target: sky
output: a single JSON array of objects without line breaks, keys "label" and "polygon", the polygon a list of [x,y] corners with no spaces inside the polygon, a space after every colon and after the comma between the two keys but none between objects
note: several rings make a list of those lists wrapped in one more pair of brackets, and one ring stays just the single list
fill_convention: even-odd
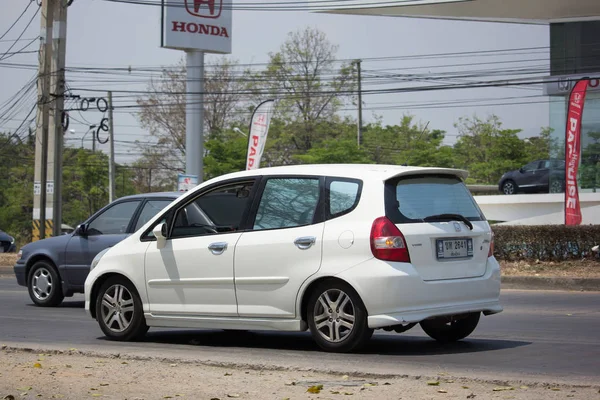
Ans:
[{"label": "sky", "polygon": [[[323,14],[304,11],[249,11],[233,10],[232,57],[243,64],[268,62],[268,53],[277,51],[289,32],[311,26],[323,31],[331,43],[338,45],[337,59],[363,59],[364,90],[392,87],[414,87],[415,83],[397,80],[382,86],[375,85],[369,77],[393,74],[474,71],[483,69],[501,71],[528,68],[537,76],[549,76],[549,29],[547,25],[536,25],[434,20],[409,18]],[[182,51],[160,48],[160,7],[117,3],[101,0],[74,0],[68,11],[66,67],[104,67],[169,66],[178,62],[184,55]],[[364,95],[364,123],[372,122],[379,116],[384,124],[397,124],[405,113],[414,115],[416,120],[429,124],[429,129],[446,130],[446,143],[452,144],[456,139],[457,132],[453,125],[462,117],[498,115],[506,128],[522,129],[521,137],[537,136],[541,127],[549,125],[547,97],[542,96],[541,85],[489,88]],[[18,54],[0,63],[0,106],[17,93],[37,72],[33,67],[10,68],[7,64],[37,65],[37,54]],[[148,133],[141,129],[135,115],[120,109],[115,115],[116,162],[131,163],[137,153],[133,140],[149,141]],[[89,125],[99,123],[103,114],[91,109],[83,113],[72,113],[66,145],[91,147],[90,134],[81,140]],[[145,81],[134,85],[119,83],[93,83],[78,76],[70,80],[67,75],[67,84],[72,88],[87,88],[89,92],[72,92],[92,96],[106,96],[106,90],[144,90]],[[0,35],[6,31],[28,4],[29,0],[4,0],[0,17]],[[37,7],[34,3],[20,21],[0,42],[0,54],[6,52],[34,14]],[[13,130],[19,126],[34,103],[34,99],[9,121],[0,121],[0,131]],[[21,38],[32,39],[39,35],[39,13]],[[421,57],[442,53],[471,53],[452,56]],[[30,42],[21,40],[11,52]],[[483,79],[498,78],[462,78],[461,82]],[[97,145],[100,150],[107,151],[109,145]],[[349,115],[356,116],[355,110],[347,109]],[[38,46],[34,44],[26,50],[37,50]],[[385,61],[371,59],[393,57]],[[420,81],[428,86],[433,82]]]}]

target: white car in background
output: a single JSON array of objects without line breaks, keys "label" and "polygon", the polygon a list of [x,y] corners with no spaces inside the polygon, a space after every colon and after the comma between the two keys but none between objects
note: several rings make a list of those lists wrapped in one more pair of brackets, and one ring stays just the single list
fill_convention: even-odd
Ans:
[{"label": "white car in background", "polygon": [[85,307],[109,339],[133,340],[145,334],[150,327],[301,331],[309,329],[315,341],[323,350],[343,352],[355,350],[367,342],[376,328],[404,332],[419,323],[427,334],[438,341],[449,342],[466,338],[476,327],[481,316],[500,312],[500,267],[493,255],[493,235],[489,225],[464,183],[465,171],[441,168],[406,167],[383,165],[301,165],[237,172],[209,180],[177,199],[131,236],[96,257],[85,283]]}]

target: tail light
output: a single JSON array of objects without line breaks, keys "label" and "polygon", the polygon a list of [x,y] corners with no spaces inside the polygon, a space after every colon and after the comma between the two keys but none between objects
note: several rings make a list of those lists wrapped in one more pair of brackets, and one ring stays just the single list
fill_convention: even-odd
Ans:
[{"label": "tail light", "polygon": [[404,262],[410,262],[410,258],[405,238],[399,229],[386,217],[379,217],[373,222],[371,230],[370,239],[372,253],[377,259],[389,261]]},{"label": "tail light", "polygon": [[489,250],[488,253],[488,257],[492,257],[494,252],[494,234],[492,230],[491,235],[491,237]]}]

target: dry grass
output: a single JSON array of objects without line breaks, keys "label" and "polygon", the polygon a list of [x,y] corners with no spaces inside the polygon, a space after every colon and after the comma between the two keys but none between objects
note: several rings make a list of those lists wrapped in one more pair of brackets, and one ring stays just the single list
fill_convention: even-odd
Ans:
[{"label": "dry grass", "polygon": [[0,254],[0,266],[12,266],[16,263],[17,259],[17,254],[15,253],[4,253]]},{"label": "dry grass", "polygon": [[502,275],[511,276],[534,276],[555,277],[559,276],[563,277],[580,278],[600,278],[600,260],[589,260],[581,260],[558,262],[524,261],[518,261],[512,262],[504,261],[500,261]]},{"label": "dry grass", "polygon": [[[502,274],[509,276],[556,276],[586,278],[600,278],[600,260],[582,260],[580,261],[552,262],[518,261],[514,262],[500,261]],[[17,257],[15,252],[10,254],[0,254],[0,268],[4,266],[4,270],[8,271],[12,274],[12,266],[16,263]]]}]

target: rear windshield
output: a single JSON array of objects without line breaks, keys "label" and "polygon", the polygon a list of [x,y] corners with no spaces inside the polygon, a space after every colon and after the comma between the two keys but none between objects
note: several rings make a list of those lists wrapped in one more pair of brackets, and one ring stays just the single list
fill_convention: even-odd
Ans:
[{"label": "rear windshield", "polygon": [[396,223],[409,223],[420,222],[426,217],[443,214],[459,214],[471,221],[481,221],[485,220],[484,216],[463,181],[453,176],[430,176],[422,176],[406,177],[388,181],[385,188],[386,216]]}]

